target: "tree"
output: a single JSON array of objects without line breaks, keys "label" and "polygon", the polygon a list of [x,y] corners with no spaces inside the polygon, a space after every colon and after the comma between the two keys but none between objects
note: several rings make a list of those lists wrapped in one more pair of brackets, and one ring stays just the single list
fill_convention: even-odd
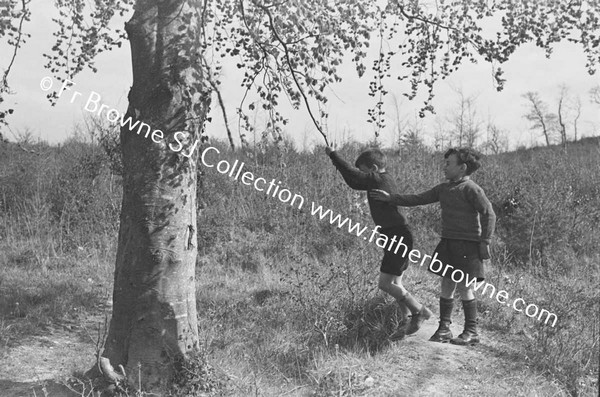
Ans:
[{"label": "tree", "polygon": [[506,136],[506,131],[502,130],[496,125],[493,122],[489,121],[487,125],[487,139],[484,145],[484,148],[494,154],[498,154],[504,152],[508,150],[508,140]]},{"label": "tree", "polygon": [[581,116],[581,100],[579,96],[574,97],[569,94],[569,90],[564,84],[559,86],[559,92],[557,106],[557,114],[558,130],[560,134],[562,147],[566,147],[568,141],[567,130],[568,120],[571,119],[571,123],[573,126],[573,139],[575,142],[578,138],[578,123]]},{"label": "tree", "polygon": [[425,146],[422,136],[423,136],[423,129],[422,120],[415,115],[413,122],[409,122],[400,135],[398,139],[398,145],[400,149],[401,153],[409,153],[413,154],[423,150]]},{"label": "tree", "polygon": [[[123,366],[133,382],[142,382],[147,390],[163,390],[171,374],[164,366],[198,347],[198,335],[195,288],[195,267],[197,252],[196,227],[196,161],[188,161],[183,150],[175,151],[163,140],[156,141],[132,133],[125,124],[120,135],[123,158],[123,194],[113,295],[113,311],[101,361],[104,374],[111,373],[111,367]],[[142,121],[156,130],[164,131],[174,138],[179,131],[190,151],[199,136],[210,105],[210,86],[204,65],[193,60],[203,51],[196,42],[182,39],[182,35],[194,39],[202,34],[202,16],[186,1],[137,1],[133,16],[126,26],[132,53],[134,82],[129,94],[129,104],[125,118]]]},{"label": "tree", "polygon": [[567,143],[566,115],[566,105],[568,93],[568,89],[565,85],[561,85],[558,98],[557,111],[557,118],[561,140],[562,148],[566,147]]},{"label": "tree", "polygon": [[440,117],[435,117],[434,148],[435,151],[443,151],[452,146],[452,140],[450,132],[448,132],[446,128],[445,123]]},{"label": "tree", "polygon": [[578,131],[578,122],[581,115],[581,102],[579,97],[571,97],[568,87],[563,84],[558,86],[559,92],[556,104],[556,115],[547,111],[547,105],[540,99],[538,93],[528,93],[524,95],[530,102],[530,111],[525,117],[534,123],[532,128],[541,130],[548,144],[548,136],[555,131],[558,133],[562,147],[566,147],[568,140],[568,134],[567,125],[573,124],[573,139],[577,141]]},{"label": "tree", "polygon": [[394,108],[394,141],[399,143],[405,133],[407,127],[407,123],[404,117],[401,112],[401,103],[395,94],[392,94],[392,100]]},{"label": "tree", "polygon": [[581,102],[581,98],[578,96],[574,98],[573,105],[573,109],[575,113],[573,120],[574,141],[577,141],[578,137],[578,123],[581,116],[581,109],[582,105]]},{"label": "tree", "polygon": [[[599,57],[600,12],[595,1],[559,2],[537,2],[512,0],[439,2],[429,6],[417,1],[390,0],[378,2],[350,0],[336,2],[305,0],[112,0],[89,2],[82,0],[56,0],[61,17],[57,20],[56,44],[48,55],[48,67],[56,79],[67,81],[88,66],[93,69],[96,55],[130,40],[134,80],[125,117],[152,127],[145,137],[124,124],[120,132],[123,160],[123,197],[114,285],[113,310],[108,337],[99,362],[105,376],[114,382],[123,381],[125,371],[129,383],[160,394],[176,370],[176,360],[185,360],[198,344],[194,279],[197,250],[195,192],[199,146],[206,139],[202,133],[213,94],[217,95],[222,61],[234,59],[244,74],[243,89],[254,94],[245,96],[237,111],[243,126],[252,131],[246,111],[260,108],[270,116],[267,128],[278,134],[287,120],[277,109],[282,96],[296,107],[305,106],[319,132],[327,113],[320,105],[326,103],[325,88],[342,79],[340,65],[350,59],[360,77],[367,73],[367,48],[373,43],[395,38],[399,42],[393,50],[385,51],[382,44],[373,62],[370,89],[376,102],[368,113],[376,128],[381,128],[386,82],[393,77],[408,83],[404,94],[412,100],[424,89],[427,95],[420,115],[433,111],[431,103],[436,82],[448,76],[465,61],[484,60],[492,64],[494,81],[499,91],[505,84],[500,66],[525,42],[534,42],[550,54],[554,44],[564,39],[580,42],[586,54],[588,71],[593,74]],[[14,49],[13,60],[26,37],[24,27],[33,8],[29,0],[5,0],[0,11],[0,34]],[[126,34],[111,28],[114,17],[128,15],[133,8],[134,14],[126,25]],[[485,35],[482,28],[489,20],[503,18],[497,35]],[[0,103],[9,93],[10,61],[0,84]],[[0,119],[5,123],[13,109],[1,110]],[[403,67],[394,69],[390,67],[397,59]],[[49,98],[55,100],[61,95],[55,91]]]},{"label": "tree", "polygon": [[538,93],[534,92],[528,92],[522,96],[529,101],[529,112],[524,117],[532,123],[531,129],[540,130],[545,139],[547,146],[550,146],[553,132],[553,124],[555,123],[557,116],[547,111],[548,107],[546,103],[541,100]]},{"label": "tree", "polygon": [[395,140],[399,147],[401,152],[409,152],[417,150],[422,150],[425,146],[423,139],[423,129],[422,120],[415,115],[414,120],[412,121],[406,121],[404,117],[402,117],[401,110],[401,105],[396,96],[397,95],[392,94],[392,99],[394,107],[394,116]]},{"label": "tree", "polygon": [[467,98],[461,88],[456,90],[458,97],[457,105],[448,118],[451,125],[450,134],[458,146],[476,147],[475,146],[480,133],[481,122],[478,118],[475,104],[476,98],[475,96],[468,96]]}]

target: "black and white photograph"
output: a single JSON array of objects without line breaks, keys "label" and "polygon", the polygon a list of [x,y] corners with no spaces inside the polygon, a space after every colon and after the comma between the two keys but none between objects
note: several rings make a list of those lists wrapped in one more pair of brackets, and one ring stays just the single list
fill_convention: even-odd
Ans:
[{"label": "black and white photograph", "polygon": [[600,392],[600,1],[589,0],[0,0],[0,397],[148,397],[152,396],[295,397],[593,397]]}]

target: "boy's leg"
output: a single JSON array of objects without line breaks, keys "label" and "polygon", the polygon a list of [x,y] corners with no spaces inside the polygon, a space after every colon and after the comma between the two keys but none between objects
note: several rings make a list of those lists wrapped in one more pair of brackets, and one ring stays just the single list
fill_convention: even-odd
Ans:
[{"label": "boy's leg", "polygon": [[465,323],[463,332],[457,337],[450,340],[450,343],[461,345],[470,345],[478,343],[480,340],[477,331],[477,302],[471,287],[466,287],[464,283],[460,283],[459,286],[459,291],[461,296],[465,318]]},{"label": "boy's leg", "polygon": [[[406,289],[402,284],[402,276],[398,276],[382,272],[380,272],[379,285],[380,289],[394,297],[400,306],[404,305],[409,309],[412,316],[411,322],[408,327],[405,334],[402,329],[399,331],[402,335],[415,333],[419,329],[422,322],[432,316],[432,312],[423,305],[418,302]],[[395,333],[391,338],[395,339]]]},{"label": "boy's leg", "polygon": [[[390,274],[384,272],[380,272],[379,283],[379,289],[380,289],[393,297],[396,301],[402,313],[403,318],[402,323],[412,313],[406,302],[407,291],[402,284],[402,276],[398,276]],[[401,323],[399,328],[392,333],[389,337],[393,342],[404,338],[405,334],[405,330]]]},{"label": "boy's leg", "polygon": [[380,272],[379,284],[379,288],[393,297],[394,297],[397,302],[401,312],[403,321],[405,321],[411,316],[412,312],[407,303],[406,298],[409,294],[402,284],[402,279],[403,275],[398,276],[390,274],[384,272]]},{"label": "boy's leg", "polygon": [[[413,314],[420,312],[422,307],[416,299],[409,294],[402,284],[402,277],[403,273],[408,267],[409,262],[405,255],[388,250],[384,250],[384,255],[382,259],[380,270],[379,288],[394,297],[398,303],[404,320]],[[412,234],[407,226],[397,226],[394,227],[382,229],[381,233],[394,240],[402,241],[407,253],[412,250],[413,242],[413,238]]]},{"label": "boy's leg", "polygon": [[398,276],[382,272],[380,272],[379,283],[379,288],[383,291],[394,297],[400,306],[405,306],[413,315],[420,312],[422,308],[422,306],[406,289],[402,284],[402,276]]},{"label": "boy's leg", "polygon": [[471,285],[467,287],[464,281],[459,284],[457,284],[458,290],[460,294],[462,300],[471,300],[475,299],[474,293],[473,290],[473,285]]},{"label": "boy's leg", "polygon": [[402,315],[402,323],[404,323],[408,321],[409,317],[411,317],[412,314],[410,310],[403,300],[401,301],[397,301],[398,304]]},{"label": "boy's leg", "polygon": [[402,276],[396,276],[382,272],[380,274],[380,283],[378,287],[393,296],[401,304],[403,303],[410,311],[412,315],[411,321],[406,330],[406,335],[415,334],[421,326],[423,322],[433,316],[433,314],[428,308],[421,304],[406,290],[402,284]]},{"label": "boy's leg", "polygon": [[441,291],[440,296],[447,299],[453,299],[455,290],[456,290],[457,284],[449,278],[443,277],[442,276],[441,285]]},{"label": "boy's leg", "polygon": [[448,342],[453,336],[449,327],[451,323],[451,316],[454,306],[454,300],[453,296],[457,284],[450,279],[443,277],[441,281],[441,289],[439,306],[440,308],[440,316],[439,327],[429,340],[437,342]]}]

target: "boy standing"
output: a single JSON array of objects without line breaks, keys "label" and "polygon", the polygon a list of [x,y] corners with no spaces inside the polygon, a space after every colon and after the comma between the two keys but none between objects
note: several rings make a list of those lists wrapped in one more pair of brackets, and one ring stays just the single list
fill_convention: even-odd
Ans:
[{"label": "boy standing", "polygon": [[[469,176],[481,166],[479,153],[469,148],[450,149],[444,154],[445,162],[444,172],[447,182],[438,185],[428,191],[415,195],[391,195],[382,190],[371,192],[371,198],[401,206],[414,206],[440,202],[442,217],[442,238],[436,249],[428,270],[443,277],[441,283],[439,328],[429,340],[440,342],[448,342],[460,345],[471,345],[479,342],[479,336],[477,332],[477,302],[473,293],[473,283],[466,284],[467,279],[477,278],[478,283],[484,279],[483,260],[490,258],[489,245],[495,226],[496,218],[491,205],[484,192]],[[454,292],[457,287],[461,296],[465,318],[464,331],[454,339],[449,327],[454,303]],[[462,272],[462,281],[458,283],[453,281],[452,275],[457,274],[459,278]],[[437,271],[432,270],[434,265],[438,267]]]},{"label": "boy standing", "polygon": [[[381,290],[394,297],[406,316],[407,308],[412,316],[411,321],[406,330],[400,329],[390,336],[391,341],[400,339],[405,335],[416,333],[423,321],[430,318],[433,314],[430,310],[416,300],[406,289],[402,283],[402,276],[408,265],[407,252],[412,251],[412,234],[407,225],[405,217],[401,214],[396,205],[374,200],[369,196],[368,199],[371,215],[376,225],[380,226],[379,232],[393,241],[401,241],[406,247],[404,252],[392,251],[384,248],[384,254],[381,265],[378,285]],[[326,152],[349,186],[356,190],[368,190],[377,189],[389,193],[395,193],[397,189],[394,180],[386,171],[386,157],[382,152],[376,149],[366,150],[359,155],[353,167],[328,146]]]}]

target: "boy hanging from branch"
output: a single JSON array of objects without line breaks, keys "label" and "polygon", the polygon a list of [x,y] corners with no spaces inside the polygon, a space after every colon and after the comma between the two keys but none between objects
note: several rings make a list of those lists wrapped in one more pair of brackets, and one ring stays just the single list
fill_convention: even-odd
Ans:
[{"label": "boy hanging from branch", "polygon": [[[413,242],[412,234],[403,215],[396,206],[385,202],[373,200],[369,195],[368,199],[371,215],[381,235],[404,247],[404,251],[397,249],[393,251],[385,248],[381,266],[378,286],[383,291],[395,298],[403,313],[405,320],[409,315],[413,316],[407,327],[401,326],[390,336],[390,340],[395,341],[403,338],[404,336],[416,333],[424,321],[430,318],[433,314],[428,308],[418,302],[406,289],[402,283],[402,276],[408,265],[407,253],[412,250]],[[328,146],[324,149],[350,188],[357,190],[366,190],[379,189],[389,195],[398,191],[392,176],[386,172],[386,157],[380,150],[374,149],[363,151],[358,157],[353,167]]]}]

